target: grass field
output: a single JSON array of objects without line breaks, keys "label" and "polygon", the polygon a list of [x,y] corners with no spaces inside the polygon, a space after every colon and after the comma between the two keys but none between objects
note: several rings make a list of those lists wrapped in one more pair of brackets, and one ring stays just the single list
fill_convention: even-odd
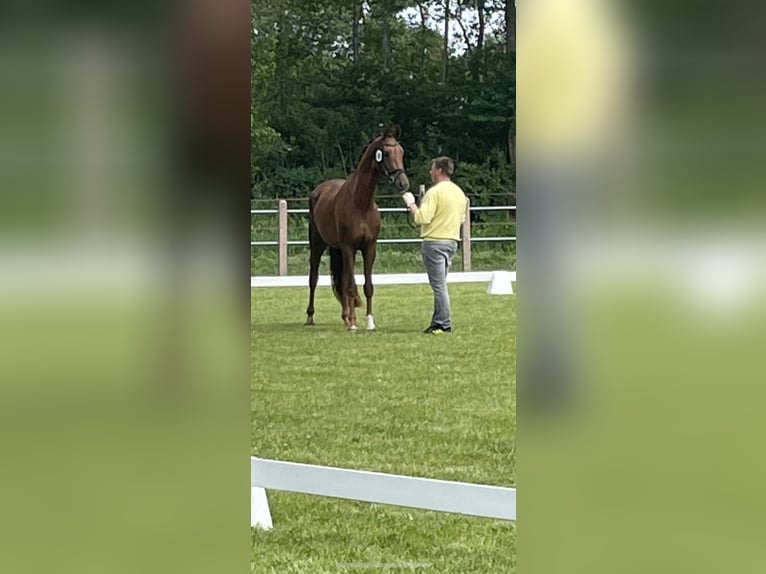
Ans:
[{"label": "grass field", "polygon": [[[422,257],[419,244],[379,244],[374,273],[412,273],[423,272]],[[491,271],[501,269],[516,269],[515,246],[507,244],[477,243],[472,246],[471,271]],[[253,251],[251,262],[251,275],[274,275],[278,273],[278,262],[276,247],[260,247]],[[309,252],[307,246],[288,246],[288,275],[307,275],[309,270]],[[459,247],[451,266],[454,271],[463,271],[462,251]],[[326,252],[320,263],[320,274],[329,274],[329,256]],[[361,253],[357,253],[355,270],[361,275],[363,270]]]},{"label": "grass field", "polygon": [[[252,341],[252,454],[265,458],[504,486],[515,486],[515,387],[516,319],[515,296],[487,296],[485,284],[451,284],[454,333],[435,337],[420,333],[429,323],[432,300],[428,285],[376,287],[375,301],[376,333],[347,334],[340,318],[340,308],[328,287],[318,289],[316,327],[303,327],[308,288],[252,289],[251,319]],[[319,573],[388,570],[462,574],[515,572],[515,524],[504,521],[271,491],[269,498],[275,529],[268,532],[252,529],[251,571],[255,573]],[[358,321],[363,326],[364,307]]]}]

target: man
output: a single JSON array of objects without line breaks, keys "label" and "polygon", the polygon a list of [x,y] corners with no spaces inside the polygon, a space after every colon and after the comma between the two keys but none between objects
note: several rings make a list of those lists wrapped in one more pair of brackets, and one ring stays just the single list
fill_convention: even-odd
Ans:
[{"label": "man", "polygon": [[424,264],[434,296],[434,309],[430,326],[423,332],[429,334],[443,334],[452,332],[450,301],[447,286],[447,274],[457,249],[457,244],[460,237],[460,228],[465,219],[467,199],[461,188],[450,180],[454,171],[454,161],[448,157],[438,157],[431,161],[430,178],[434,184],[423,197],[419,208],[412,193],[406,192],[402,197],[408,209],[414,216],[415,223],[421,225],[422,255]]}]

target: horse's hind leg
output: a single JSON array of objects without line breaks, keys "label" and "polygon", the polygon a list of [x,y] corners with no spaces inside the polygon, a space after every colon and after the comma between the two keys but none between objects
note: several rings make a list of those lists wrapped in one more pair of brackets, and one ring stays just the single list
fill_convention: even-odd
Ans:
[{"label": "horse's hind leg", "polygon": [[343,318],[349,331],[357,331],[355,307],[358,296],[354,275],[354,269],[355,249],[349,248],[342,249],[343,265],[343,281],[342,298]]},{"label": "horse's hind leg", "polygon": [[373,317],[372,300],[374,292],[372,280],[372,274],[373,266],[376,256],[376,242],[370,244],[365,246],[362,252],[364,267],[365,284],[364,285],[364,292],[366,299],[366,319],[367,323],[366,327],[367,331],[373,331],[376,329]]},{"label": "horse's hind leg", "polygon": [[306,311],[307,315],[306,326],[310,326],[314,325],[314,315],[315,311],[314,304],[316,287],[318,282],[319,268],[321,258],[326,248],[326,245],[319,235],[312,221],[309,234],[310,248],[310,262],[309,285],[310,290],[308,307]]}]

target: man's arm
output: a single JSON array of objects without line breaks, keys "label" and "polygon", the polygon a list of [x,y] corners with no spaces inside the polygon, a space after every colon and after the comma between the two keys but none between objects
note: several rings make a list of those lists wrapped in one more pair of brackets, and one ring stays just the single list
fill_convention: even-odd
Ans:
[{"label": "man's arm", "polygon": [[[432,193],[426,193],[421,201],[420,208],[414,201],[414,196],[408,193],[403,196],[408,209],[414,216],[414,220],[416,224],[425,225],[429,224],[433,218],[436,208],[436,204],[435,195]],[[407,194],[412,198],[412,203],[408,202]]]}]

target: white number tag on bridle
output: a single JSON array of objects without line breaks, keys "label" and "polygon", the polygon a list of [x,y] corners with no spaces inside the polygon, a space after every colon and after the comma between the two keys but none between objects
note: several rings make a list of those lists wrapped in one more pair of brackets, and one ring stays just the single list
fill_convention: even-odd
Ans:
[{"label": "white number tag on bridle", "polygon": [[378,149],[376,152],[375,158],[377,162],[381,162],[383,157],[383,153],[382,150]]}]

